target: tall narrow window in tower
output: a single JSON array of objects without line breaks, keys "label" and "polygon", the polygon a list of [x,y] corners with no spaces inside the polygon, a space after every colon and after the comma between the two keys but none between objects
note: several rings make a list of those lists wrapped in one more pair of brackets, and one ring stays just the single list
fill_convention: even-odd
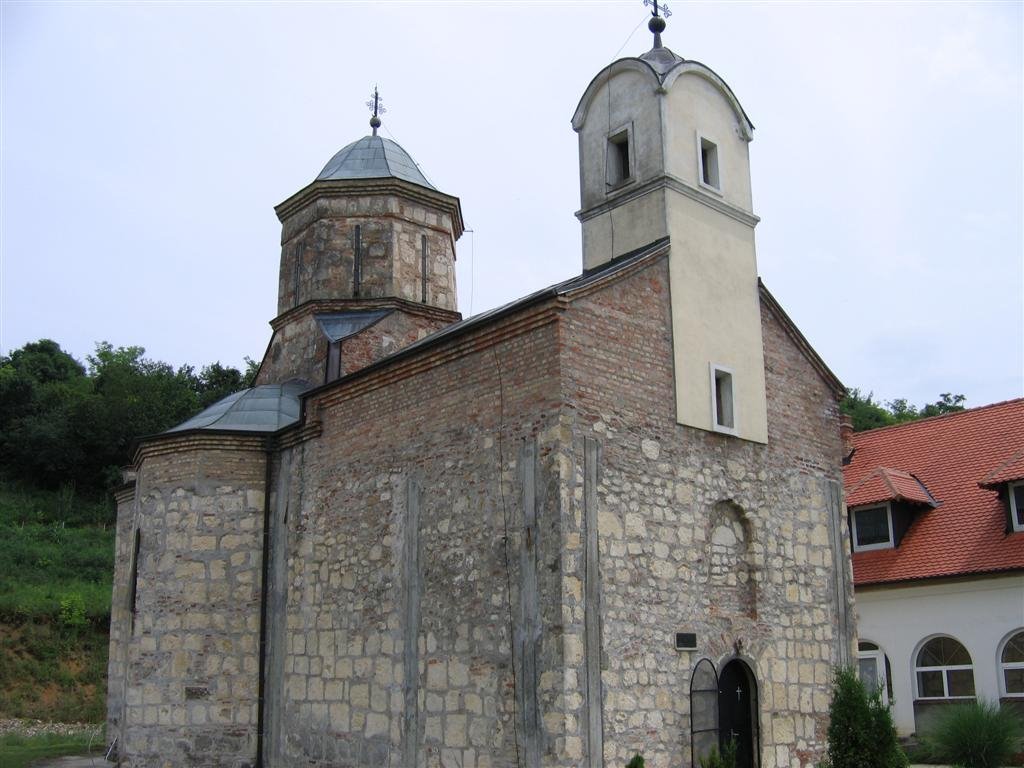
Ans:
[{"label": "tall narrow window in tower", "polygon": [[301,269],[304,252],[304,244],[301,243],[296,246],[293,265],[293,305],[297,306],[300,302],[300,291]]},{"label": "tall narrow window in tower", "polygon": [[341,361],[341,340],[333,340],[329,343],[326,375],[325,379],[327,383],[340,377]]},{"label": "tall narrow window in tower", "polygon": [[427,298],[427,267],[428,263],[427,240],[426,235],[421,235],[421,301],[426,304]]},{"label": "tall narrow window in tower", "polygon": [[607,182],[609,186],[618,186],[630,180],[632,176],[630,147],[629,142],[629,129],[623,129],[609,136],[607,154]]},{"label": "tall narrow window in tower", "polygon": [[735,428],[735,413],[733,391],[733,376],[730,370],[712,363],[711,368],[712,398],[712,405],[715,430],[733,432]]},{"label": "tall narrow window in tower", "polygon": [[138,563],[141,541],[141,531],[137,528],[135,532],[131,562],[129,602],[130,618],[129,632],[133,631],[137,610]]},{"label": "tall narrow window in tower", "polygon": [[362,263],[361,252],[361,228],[357,224],[354,229],[354,251],[353,274],[353,297],[358,297],[360,294],[361,272]]},{"label": "tall narrow window in tower", "polygon": [[700,183],[717,191],[721,190],[717,144],[702,136],[698,136],[698,142],[700,173]]}]

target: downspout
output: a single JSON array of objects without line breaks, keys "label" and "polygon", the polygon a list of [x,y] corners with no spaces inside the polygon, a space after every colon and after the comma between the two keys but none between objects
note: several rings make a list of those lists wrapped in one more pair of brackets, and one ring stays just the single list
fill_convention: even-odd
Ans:
[{"label": "downspout", "polygon": [[256,744],[257,754],[254,768],[264,768],[264,734],[268,614],[268,599],[270,567],[270,549],[271,537],[270,532],[272,463],[273,453],[271,438],[268,437],[265,452],[265,476],[261,580],[258,681],[257,739]]}]

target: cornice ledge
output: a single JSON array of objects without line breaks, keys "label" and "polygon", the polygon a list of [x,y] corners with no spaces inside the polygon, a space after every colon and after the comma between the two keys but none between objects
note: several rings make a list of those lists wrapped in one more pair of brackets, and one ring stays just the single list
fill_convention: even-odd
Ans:
[{"label": "cornice ledge", "polygon": [[380,297],[382,298],[338,299],[311,299],[279,315],[269,322],[275,332],[288,323],[312,314],[347,311],[385,309],[392,310],[452,323],[459,322],[463,318],[460,312],[411,301],[397,297]]},{"label": "cornice ledge", "polygon": [[465,228],[459,198],[396,178],[376,178],[372,179],[328,180],[315,180],[276,206],[274,210],[282,224],[285,218],[321,195],[366,195],[393,194],[405,197],[414,201],[442,208],[451,214],[455,238],[460,238]]},{"label": "cornice ledge", "polygon": [[760,221],[759,217],[727,202],[670,174],[665,174],[621,193],[599,205],[575,213],[580,222],[584,222],[640,197],[660,189],[670,189],[707,206],[739,222],[754,228]]}]

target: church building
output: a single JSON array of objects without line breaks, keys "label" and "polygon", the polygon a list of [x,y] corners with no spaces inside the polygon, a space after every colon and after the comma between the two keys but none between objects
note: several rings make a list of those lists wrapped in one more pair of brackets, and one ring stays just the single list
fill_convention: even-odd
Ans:
[{"label": "church building", "polygon": [[587,86],[571,120],[580,142],[582,273],[492,311],[463,320],[457,310],[454,261],[464,226],[458,198],[434,188],[402,146],[373,132],[338,151],[316,179],[275,208],[282,225],[278,312],[256,382],[166,433],[141,439],[119,493],[109,670],[108,738],[121,766],[481,768],[621,768],[639,753],[649,768],[695,766],[715,749],[735,748],[738,768],[802,768],[823,756],[833,670],[850,662],[854,635],[848,533],[842,499],[841,385],[757,277],[749,161],[753,124],[719,74],[662,46],[664,19],[654,15],[652,50],[608,65]]}]

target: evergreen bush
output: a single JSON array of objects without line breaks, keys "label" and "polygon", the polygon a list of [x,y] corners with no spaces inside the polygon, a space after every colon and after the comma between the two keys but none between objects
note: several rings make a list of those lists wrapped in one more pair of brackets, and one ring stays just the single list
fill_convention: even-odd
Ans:
[{"label": "evergreen bush", "polygon": [[996,703],[982,700],[948,706],[938,713],[922,739],[932,758],[965,768],[995,768],[1008,765],[1009,759],[1018,748],[1019,740],[1023,737],[1021,724],[1016,714],[1010,708],[1002,708]]},{"label": "evergreen bush", "polygon": [[882,702],[880,689],[869,694],[855,672],[849,668],[842,668],[837,671],[834,683],[828,732],[828,755],[827,760],[829,768],[905,768],[907,764],[906,756],[899,747],[891,715],[887,706]]}]

